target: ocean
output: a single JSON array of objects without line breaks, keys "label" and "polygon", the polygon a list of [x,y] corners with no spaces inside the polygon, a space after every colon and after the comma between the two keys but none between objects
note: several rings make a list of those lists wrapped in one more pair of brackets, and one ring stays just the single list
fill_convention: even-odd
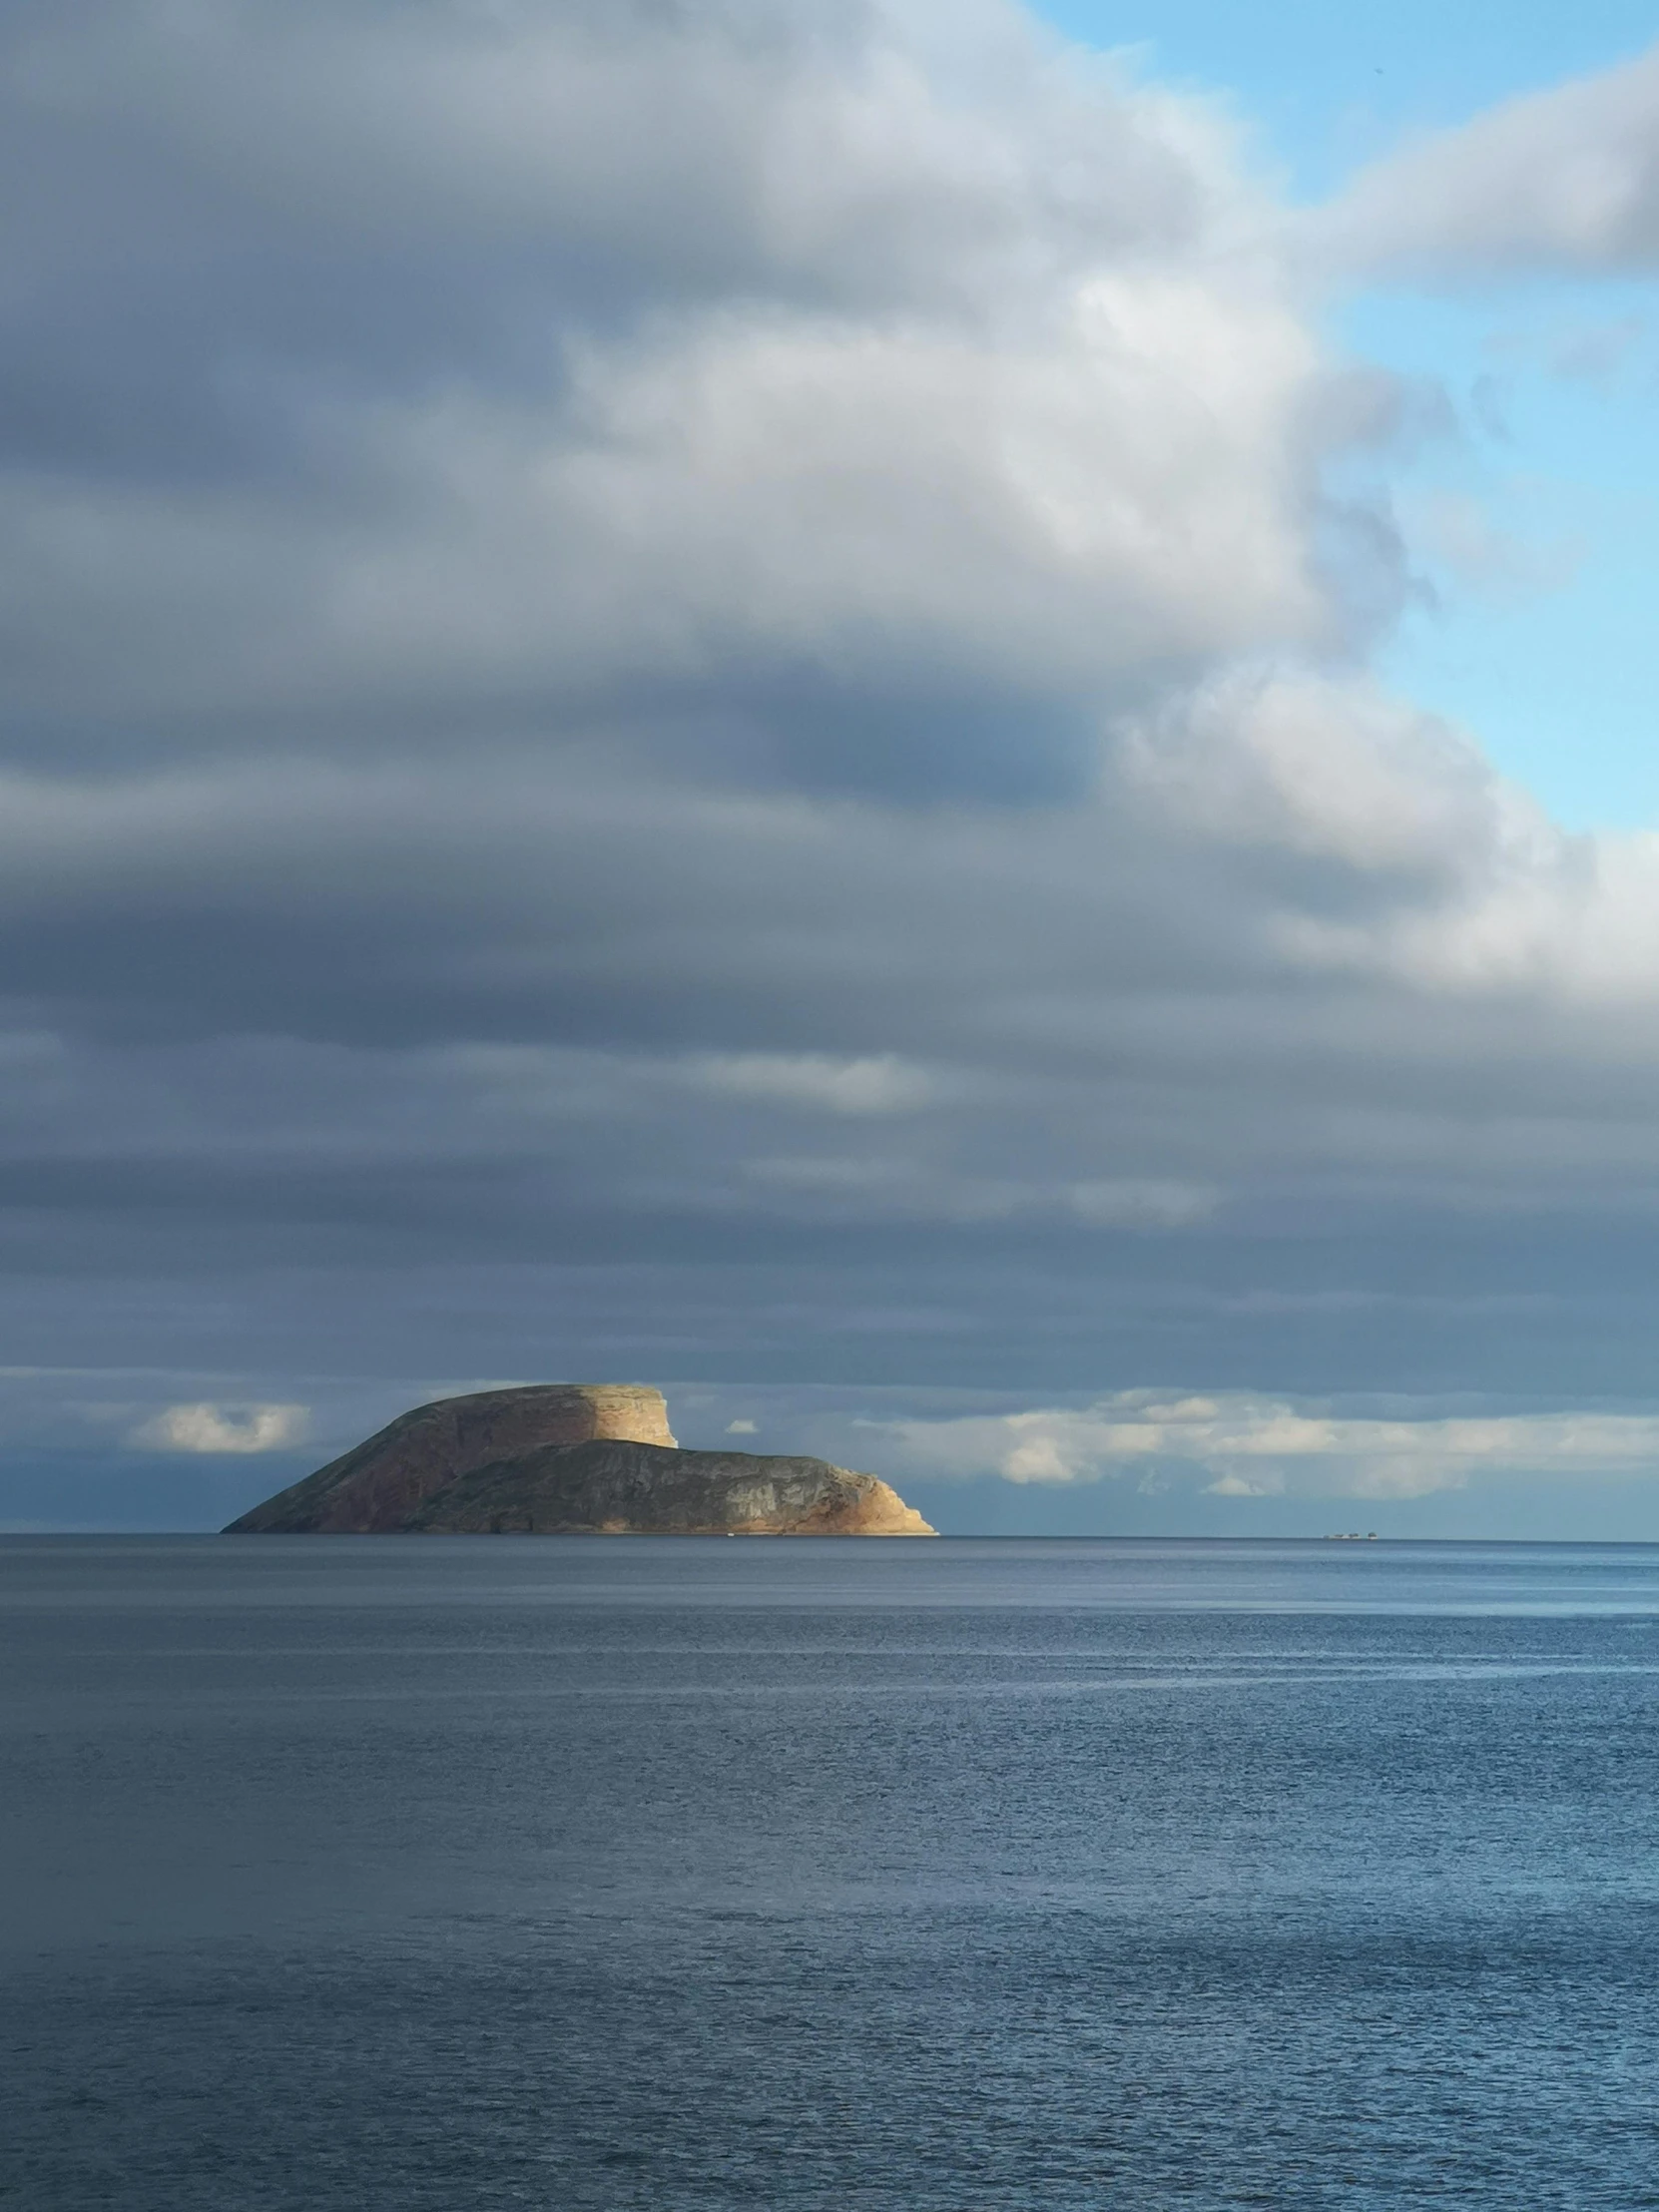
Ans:
[{"label": "ocean", "polygon": [[33,1538],[0,1541],[0,2202],[38,2212],[934,2212],[1441,2206],[1531,2211],[1659,2205],[1659,1548],[1257,1543]]}]

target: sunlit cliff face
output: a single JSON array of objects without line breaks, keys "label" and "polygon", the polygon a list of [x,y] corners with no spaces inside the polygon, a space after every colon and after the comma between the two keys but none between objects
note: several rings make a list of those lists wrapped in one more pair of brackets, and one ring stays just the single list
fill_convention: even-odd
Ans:
[{"label": "sunlit cliff face", "polygon": [[812,1457],[679,1449],[668,1430],[663,1395],[650,1386],[553,1384],[472,1393],[415,1407],[345,1453],[233,1520],[227,1535],[432,1534],[925,1536],[935,1532],[882,1481]]}]

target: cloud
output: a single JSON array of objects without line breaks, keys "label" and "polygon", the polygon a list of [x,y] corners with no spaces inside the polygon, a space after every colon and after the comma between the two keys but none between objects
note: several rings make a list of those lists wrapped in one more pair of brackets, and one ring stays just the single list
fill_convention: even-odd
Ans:
[{"label": "cloud", "polygon": [[1233,1471],[1204,1486],[1204,1495],[1236,1498],[1274,1496],[1282,1495],[1285,1488],[1284,1478],[1277,1474],[1265,1476],[1255,1480],[1248,1480]]},{"label": "cloud", "polygon": [[1505,103],[1459,127],[1428,135],[1367,169],[1312,227],[1326,253],[1350,272],[1394,273],[1444,283],[1472,275],[1551,270],[1606,272],[1648,270],[1659,255],[1659,52],[1654,49],[1613,69]]},{"label": "cloud", "polygon": [[1081,1221],[1103,1227],[1136,1226],[1174,1228],[1203,1221],[1216,1211],[1221,1195],[1214,1189],[1171,1181],[1102,1178],[1078,1183],[1068,1193],[1070,1204]]},{"label": "cloud", "polygon": [[[1070,55],[1018,10],[986,0],[941,21],[925,4],[658,9],[517,8],[485,29],[468,7],[296,9],[265,22],[217,0],[188,15],[103,9],[15,26],[0,122],[29,175],[68,172],[49,225],[17,236],[25,446],[0,473],[0,558],[11,572],[15,697],[69,732],[112,710],[225,731],[228,708],[314,734],[318,713],[429,719],[511,699],[572,714],[693,712],[710,724],[815,686],[867,717],[893,694],[970,712],[991,694],[1131,685],[1150,668],[1261,643],[1331,645],[1349,618],[1310,554],[1309,527],[1341,528],[1317,481],[1317,399],[1340,377],[1257,242],[1273,221],[1219,112]],[[100,286],[103,351],[55,301],[85,298],[114,232],[124,281]],[[157,455],[149,416],[111,413],[108,381],[166,396],[173,447]],[[246,258],[257,248],[267,292],[251,292]]]},{"label": "cloud", "polygon": [[893,1054],[845,1059],[824,1054],[704,1054],[688,1064],[685,1076],[695,1086],[717,1095],[793,1106],[839,1115],[886,1115],[914,1111],[930,1103],[936,1087],[925,1071],[905,1065]]},{"label": "cloud", "polygon": [[753,1435],[758,1433],[758,1423],[752,1419],[737,1418],[727,1424],[725,1433],[736,1435]]},{"label": "cloud", "polygon": [[255,1454],[288,1449],[306,1440],[309,1410],[305,1405],[273,1403],[227,1406],[207,1401],[169,1406],[133,1430],[128,1441],[148,1449],[205,1454]]},{"label": "cloud", "polygon": [[1166,702],[1159,717],[1129,727],[1129,773],[1192,829],[1213,841],[1323,859],[1349,872],[1356,882],[1396,880],[1405,903],[1421,908],[1437,886],[1502,850],[1541,873],[1556,849],[1553,835],[1538,810],[1501,782],[1465,735],[1361,681],[1272,668],[1234,669]]},{"label": "cloud", "polygon": [[1011,1483],[1064,1485],[1118,1479],[1153,1466],[1210,1474],[1204,1494],[1233,1498],[1282,1496],[1407,1499],[1463,1487],[1477,1477],[1494,1475],[1637,1476],[1659,1474],[1659,1417],[1650,1414],[1542,1413],[1486,1417],[1363,1418],[1240,1392],[1168,1397],[1144,1390],[1121,1392],[1083,1409],[1034,1409],[1000,1415],[889,1423],[886,1433],[906,1466],[935,1477],[969,1478],[992,1473]]},{"label": "cloud", "polygon": [[[318,1371],[865,1377],[1073,1391],[1107,1375],[1213,1374],[1230,1386],[1474,1382],[1595,1393],[1645,1371],[1654,1304],[1638,1242],[1659,1206],[1659,846],[1565,835],[1454,727],[1387,693],[1366,661],[1412,588],[1388,487],[1411,397],[1326,334],[1302,236],[1220,108],[1072,50],[1012,5],[584,5],[586,4],[13,9],[0,36],[0,173],[14,176],[0,456],[0,1199],[12,1261],[0,1301],[18,1362],[197,1368],[168,1397],[322,1403]],[[1493,252],[1514,121],[1446,153],[1445,192],[1377,174],[1325,223],[1334,260]],[[1597,100],[1613,162],[1637,159],[1640,71],[1524,126],[1564,148]],[[1071,1467],[1076,1438],[1032,1429],[1029,1466]],[[242,1379],[249,1341],[273,1346],[271,1376]],[[1464,563],[1500,559],[1463,515]],[[1465,161],[1486,213],[1456,216]]]}]

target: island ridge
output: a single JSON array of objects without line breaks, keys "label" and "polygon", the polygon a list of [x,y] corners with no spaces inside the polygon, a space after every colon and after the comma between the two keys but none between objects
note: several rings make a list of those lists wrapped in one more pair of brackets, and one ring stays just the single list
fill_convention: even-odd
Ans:
[{"label": "island ridge", "polygon": [[812,1457],[681,1449],[671,1432],[661,1391],[639,1384],[545,1384],[467,1394],[415,1407],[354,1448],[233,1521],[225,1533],[739,1534],[920,1536],[936,1532],[880,1479]]}]

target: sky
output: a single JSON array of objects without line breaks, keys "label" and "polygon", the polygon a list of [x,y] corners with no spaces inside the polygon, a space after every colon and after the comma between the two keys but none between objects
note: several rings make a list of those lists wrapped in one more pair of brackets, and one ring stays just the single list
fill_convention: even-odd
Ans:
[{"label": "sky", "polygon": [[885,1475],[946,1532],[1659,1538],[1659,752],[1654,743],[1659,52],[1636,9],[1020,6],[980,0],[0,0],[0,1527],[212,1528],[423,1397],[521,1380],[658,1382],[683,1442],[817,1452]]}]

